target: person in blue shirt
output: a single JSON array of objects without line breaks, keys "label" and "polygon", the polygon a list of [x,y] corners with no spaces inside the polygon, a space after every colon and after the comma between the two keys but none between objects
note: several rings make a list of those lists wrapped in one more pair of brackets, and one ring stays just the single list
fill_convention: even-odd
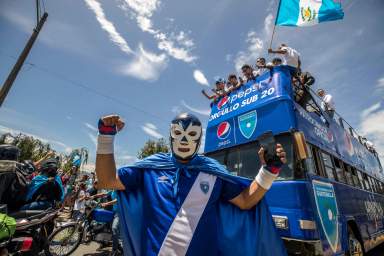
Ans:
[{"label": "person in blue shirt", "polygon": [[101,206],[103,208],[108,207],[112,205],[113,207],[113,209],[112,209],[115,214],[114,217],[112,224],[112,251],[114,251],[118,250],[120,242],[120,227],[118,211],[117,198],[117,191],[115,190],[108,192],[112,200],[108,202],[102,203]]},{"label": "person in blue shirt", "polygon": [[28,189],[25,201],[27,201],[25,205],[21,207],[21,210],[44,210],[48,208],[53,207],[55,202],[62,202],[64,198],[64,189],[60,177],[57,173],[59,165],[58,159],[54,158],[50,158],[43,161],[42,162],[39,170],[40,174],[33,178],[31,182],[28,186]]},{"label": "person in blue shirt", "polygon": [[[224,167],[214,160],[197,154],[202,136],[202,125],[198,118],[191,114],[183,113],[172,120],[170,134],[171,154],[155,154],[132,166],[120,168],[116,173],[113,144],[115,134],[123,129],[124,123],[118,115],[105,116],[99,120],[99,131],[96,162],[96,172],[100,188],[118,190],[120,215],[124,242],[124,255],[214,255],[223,254],[228,243],[222,243],[217,238],[222,234],[219,230],[219,206],[221,202],[229,203],[242,210],[249,210],[259,203],[279,173],[281,166],[267,166],[264,157],[264,148],[260,149],[258,156],[262,165],[254,181],[245,187],[231,181],[231,176]],[[264,255],[284,255],[284,253],[276,254],[273,249],[283,245],[277,240],[271,240],[274,244],[269,248],[265,247],[266,240],[257,250],[253,246],[249,249]],[[281,145],[276,144],[276,153],[282,164],[286,162],[286,155]],[[128,198],[136,195],[137,206],[127,207],[130,203]],[[263,216],[265,222],[274,228],[270,216]],[[240,232],[246,232],[250,227],[244,222]],[[129,212],[135,212],[135,217],[140,216],[140,221],[130,217]],[[268,236],[268,228],[259,234]],[[226,225],[230,227],[233,223],[228,219]],[[272,234],[273,239],[281,239]],[[256,238],[262,242],[263,237]],[[265,254],[266,249],[272,253]],[[257,236],[252,230],[253,237]],[[239,233],[238,239],[242,239]]]}]

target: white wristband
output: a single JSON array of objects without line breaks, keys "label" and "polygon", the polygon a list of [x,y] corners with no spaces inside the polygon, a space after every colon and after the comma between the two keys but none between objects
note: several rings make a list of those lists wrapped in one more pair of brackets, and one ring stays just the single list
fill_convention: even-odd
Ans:
[{"label": "white wristband", "polygon": [[103,135],[99,134],[98,137],[97,142],[97,146],[96,153],[99,154],[114,154],[114,135]]},{"label": "white wristband", "polygon": [[264,166],[262,166],[259,171],[259,172],[255,178],[256,182],[262,187],[267,190],[269,190],[272,185],[273,181],[277,178],[278,174],[273,174],[267,170],[266,170]]}]

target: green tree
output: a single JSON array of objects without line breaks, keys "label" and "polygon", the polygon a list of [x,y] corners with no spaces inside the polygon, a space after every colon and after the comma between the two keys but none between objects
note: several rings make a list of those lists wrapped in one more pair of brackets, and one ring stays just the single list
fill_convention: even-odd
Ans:
[{"label": "green tree", "polygon": [[138,152],[138,155],[137,155],[139,159],[142,159],[153,154],[162,152],[164,153],[168,153],[170,149],[169,150],[168,144],[165,140],[165,139],[162,138],[156,141],[152,140],[148,140],[144,145],[142,149]]},{"label": "green tree", "polygon": [[31,160],[36,161],[40,159],[45,156],[48,152],[52,151],[50,144],[43,142],[36,138],[24,134],[20,134],[14,135],[10,133],[7,133],[0,136],[0,144],[9,144],[17,146],[20,150],[20,160]]},{"label": "green tree", "polygon": [[[20,161],[27,160],[37,161],[44,157],[48,152],[53,151],[51,145],[31,136],[26,135],[21,133],[16,135],[9,133],[5,133],[0,136],[0,144],[9,144],[17,146],[20,150]],[[70,170],[73,164],[73,160],[77,155],[80,159],[80,169],[82,165],[87,163],[89,155],[88,149],[84,148],[74,149],[70,154],[57,153],[54,155],[59,156],[61,164],[61,168],[66,172]]]},{"label": "green tree", "polygon": [[74,164],[73,163],[75,157],[77,156],[81,159],[79,160],[80,164],[81,165],[77,166],[81,168],[82,165],[87,163],[88,161],[89,156],[89,152],[87,148],[82,147],[82,148],[77,149],[73,149],[71,153],[62,157],[64,162],[62,166],[63,171],[66,172],[70,171],[70,170]]}]

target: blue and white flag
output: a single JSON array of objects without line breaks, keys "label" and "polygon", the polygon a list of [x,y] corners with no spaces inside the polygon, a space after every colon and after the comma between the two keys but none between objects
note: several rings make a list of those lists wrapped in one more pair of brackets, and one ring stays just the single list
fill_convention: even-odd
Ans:
[{"label": "blue and white flag", "polygon": [[338,3],[333,0],[280,0],[278,12],[275,24],[282,26],[309,26],[317,24],[323,22],[336,20],[343,19],[344,13],[339,2]]}]

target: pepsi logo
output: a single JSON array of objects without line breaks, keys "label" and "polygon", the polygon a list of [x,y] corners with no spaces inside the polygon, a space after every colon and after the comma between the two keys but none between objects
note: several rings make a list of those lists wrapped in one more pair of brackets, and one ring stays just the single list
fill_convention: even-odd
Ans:
[{"label": "pepsi logo", "polygon": [[331,130],[328,130],[327,136],[329,141],[329,142],[333,142],[334,140],[333,134],[332,134]]},{"label": "pepsi logo", "polygon": [[229,136],[231,128],[230,124],[228,124],[230,123],[225,121],[225,122],[220,123],[217,128],[217,137],[221,139],[225,139]]},{"label": "pepsi logo", "polygon": [[219,110],[228,103],[229,99],[229,98],[230,97],[226,96],[224,97],[217,103],[217,107]]}]

